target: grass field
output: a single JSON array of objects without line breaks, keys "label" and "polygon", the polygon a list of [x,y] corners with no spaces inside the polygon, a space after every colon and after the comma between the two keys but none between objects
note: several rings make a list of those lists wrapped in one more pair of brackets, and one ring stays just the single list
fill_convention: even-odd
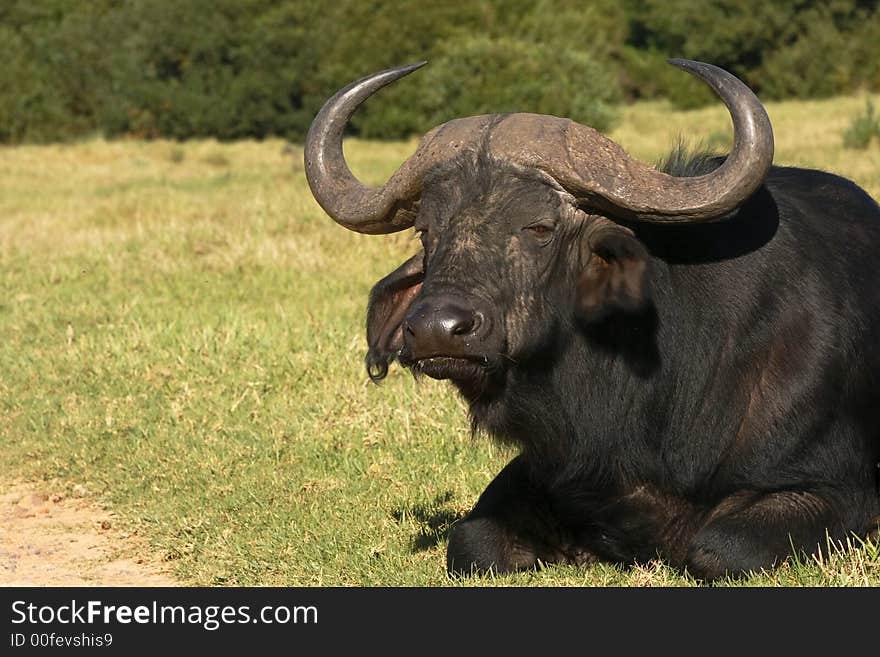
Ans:
[{"label": "grass field", "polygon": [[[302,173],[301,152],[278,141],[236,143],[107,142],[96,140],[73,145],[0,149],[0,437],[2,477],[49,480],[70,488],[79,484],[115,510],[186,583],[272,585],[444,585],[445,533],[512,455],[483,438],[471,439],[462,405],[445,384],[427,380],[417,383],[396,367],[382,386],[368,385],[364,367],[363,315],[369,287],[416,248],[411,231],[383,238],[356,235],[333,224],[313,202]],[[864,105],[865,97],[772,104],[768,108],[776,130],[778,163],[813,166],[850,176],[880,199],[880,144],[862,152],[842,149],[841,132]],[[682,133],[723,148],[730,129],[723,109],[678,113],[659,103],[629,107],[613,136],[635,155],[654,162]],[[797,563],[737,583],[748,585],[880,585],[880,547],[872,545],[819,563]],[[602,565],[588,569],[554,568],[507,577],[468,580],[467,584],[518,585],[690,585],[694,582],[657,563],[631,570]],[[355,171],[369,182],[382,182],[415,145],[353,142],[346,146]]]}]

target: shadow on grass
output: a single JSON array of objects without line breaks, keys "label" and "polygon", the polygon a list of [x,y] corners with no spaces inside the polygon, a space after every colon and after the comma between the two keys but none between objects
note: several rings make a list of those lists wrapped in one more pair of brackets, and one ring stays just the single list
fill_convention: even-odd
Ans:
[{"label": "shadow on grass", "polygon": [[452,491],[447,491],[435,497],[432,501],[411,504],[392,510],[392,516],[397,522],[414,521],[418,527],[418,531],[411,541],[410,549],[414,553],[430,549],[447,540],[452,524],[465,515],[451,508],[443,508],[453,499],[454,495]]}]

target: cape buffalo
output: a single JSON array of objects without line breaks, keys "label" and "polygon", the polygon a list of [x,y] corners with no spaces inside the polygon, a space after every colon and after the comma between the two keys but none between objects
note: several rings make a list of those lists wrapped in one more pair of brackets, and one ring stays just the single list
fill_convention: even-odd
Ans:
[{"label": "cape buffalo", "polygon": [[674,152],[660,171],[634,160],[614,142],[572,120],[519,112],[454,119],[428,132],[411,158],[380,188],[366,188],[350,173],[343,156],[341,135],[354,109],[377,90],[417,69],[421,64],[384,70],[348,85],[326,102],[310,129],[305,148],[306,172],[313,194],[330,217],[350,230],[378,235],[415,227],[423,248],[372,288],[367,311],[368,373],[381,380],[394,358],[413,372],[452,381],[466,400],[474,427],[518,448],[518,454],[489,485],[470,513],[451,528],[446,562],[450,572],[513,571],[544,563],[641,562],[658,557],[705,580],[772,567],[792,554],[813,554],[876,530],[880,519],[880,207],[853,182],[822,171],[772,166],[774,142],[770,121],[760,101],[740,80],[713,65],[685,60],[670,61],[709,85],[726,104],[734,125],[734,148],[723,158]]}]

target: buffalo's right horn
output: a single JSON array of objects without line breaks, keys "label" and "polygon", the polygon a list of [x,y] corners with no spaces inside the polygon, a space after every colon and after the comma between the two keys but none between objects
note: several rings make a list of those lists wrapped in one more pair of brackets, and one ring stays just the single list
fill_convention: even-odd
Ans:
[{"label": "buffalo's right horn", "polygon": [[373,234],[389,233],[405,229],[413,224],[412,205],[420,195],[421,175],[430,164],[421,152],[415,162],[406,162],[381,188],[370,188],[363,185],[352,173],[345,162],[342,145],[343,132],[351,116],[358,106],[379,89],[418,69],[427,62],[422,62],[380,71],[356,81],[343,88],[327,101],[315,118],[306,137],[304,152],[306,175],[313,195],[324,210],[338,223],[357,232]]},{"label": "buffalo's right horn", "polygon": [[406,160],[384,185],[378,188],[365,187],[352,173],[344,160],[342,144],[343,132],[353,112],[376,91],[423,66],[426,62],[385,69],[347,85],[327,101],[315,118],[306,137],[304,152],[306,176],[314,196],[323,209],[338,223],[356,232],[371,234],[383,234],[402,230],[413,225],[416,204],[421,194],[423,176],[433,166],[449,160],[466,147],[473,146],[489,128],[498,121],[499,115],[486,115],[453,120],[431,130],[422,139],[416,152]]},{"label": "buffalo's right horn", "polygon": [[659,223],[684,223],[708,221],[722,217],[743,203],[762,183],[772,163],[774,151],[774,140],[770,120],[761,102],[744,83],[728,72],[713,65],[689,60],[673,59],[670,63],[696,76],[709,85],[727,106],[734,124],[734,147],[719,168],[702,176],[692,177],[669,176],[632,158],[615,143],[599,135],[592,129],[573,122],[566,126],[544,124],[542,131],[549,133],[544,141],[544,148],[536,148],[536,154],[528,156],[534,165],[544,169],[574,196],[615,216]]},{"label": "buffalo's right horn", "polygon": [[378,188],[365,187],[352,173],[345,162],[342,146],[343,133],[349,119],[358,106],[378,90],[423,66],[425,62],[388,69],[367,76],[346,86],[327,101],[315,118],[306,137],[304,152],[306,176],[314,196],[323,209],[338,223],[356,232],[371,234],[391,233],[410,227],[414,221],[416,205],[421,193],[423,177],[432,166],[448,161],[464,149],[476,145],[503,115],[484,115],[453,120],[434,128],[423,137],[415,153],[405,161],[384,185]]}]

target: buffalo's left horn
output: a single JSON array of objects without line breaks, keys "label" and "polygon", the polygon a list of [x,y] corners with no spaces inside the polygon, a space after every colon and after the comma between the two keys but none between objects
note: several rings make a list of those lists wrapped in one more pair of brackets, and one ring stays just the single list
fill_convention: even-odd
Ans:
[{"label": "buffalo's left horn", "polygon": [[756,191],[763,181],[772,163],[774,151],[774,141],[771,123],[764,107],[752,91],[735,76],[711,64],[681,59],[671,59],[670,63],[696,76],[708,84],[728,107],[734,126],[734,147],[720,167],[705,175],[694,177],[677,177],[668,175],[633,159],[615,143],[599,136],[592,129],[572,122],[562,130],[565,136],[557,135],[557,149],[540,149],[543,161],[533,163],[552,175],[573,195],[616,216],[660,223],[687,223],[716,219],[732,211]]}]

